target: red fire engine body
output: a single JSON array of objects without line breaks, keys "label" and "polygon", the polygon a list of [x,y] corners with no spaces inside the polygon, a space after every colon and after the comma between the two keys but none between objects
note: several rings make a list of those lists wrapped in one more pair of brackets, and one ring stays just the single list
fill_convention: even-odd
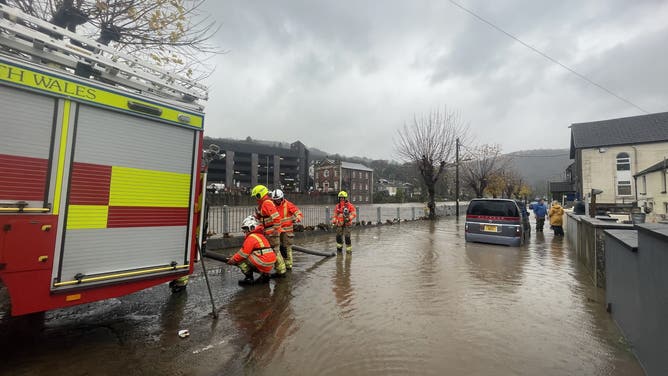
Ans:
[{"label": "red fire engine body", "polygon": [[[201,107],[186,88],[182,94],[173,80],[150,79],[148,71],[136,67],[125,70],[114,65],[123,58],[104,58],[105,49],[78,56],[65,45],[76,36],[46,23],[51,33],[40,39],[37,29],[29,30],[27,26],[43,22],[32,18],[22,24],[23,15],[14,9],[0,4],[0,111],[4,118],[0,124],[0,278],[9,293],[13,315],[32,313],[117,297],[173,280],[192,273],[197,248],[203,183],[200,178],[204,116]],[[39,59],[28,59],[20,52],[23,44],[39,52]],[[74,69],[84,63],[95,73],[88,76],[74,75]],[[63,39],[50,38],[54,32],[63,32]],[[149,90],[141,90],[140,83],[148,83]]]}]

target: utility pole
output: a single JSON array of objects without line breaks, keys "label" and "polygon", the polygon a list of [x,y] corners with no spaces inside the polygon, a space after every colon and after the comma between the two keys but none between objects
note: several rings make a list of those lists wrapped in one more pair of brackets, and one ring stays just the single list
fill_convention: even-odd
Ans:
[{"label": "utility pole", "polygon": [[455,165],[456,169],[456,174],[455,181],[456,185],[455,189],[456,207],[456,217],[458,218],[460,214],[459,209],[459,189],[460,191],[459,182],[459,150],[460,142],[459,138],[456,138],[456,161]]}]

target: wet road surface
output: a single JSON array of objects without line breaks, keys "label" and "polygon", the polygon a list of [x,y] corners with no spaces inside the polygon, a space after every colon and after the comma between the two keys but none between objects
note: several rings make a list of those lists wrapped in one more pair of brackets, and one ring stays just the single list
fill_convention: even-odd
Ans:
[{"label": "wet road surface", "polygon": [[[449,217],[434,223],[419,221],[363,229],[353,233],[353,254],[325,259],[295,252],[295,268],[288,278],[242,289],[235,284],[242,274],[236,269],[206,258],[219,319],[210,318],[211,306],[201,272],[192,278],[187,293],[171,295],[165,285],[120,298],[30,317],[0,318],[1,375],[401,375],[640,375],[644,374],[604,307],[604,291],[594,288],[589,277],[576,260],[565,239],[532,232],[530,242],[521,248],[465,243],[463,236],[463,223]],[[318,250],[335,249],[334,235],[303,240],[299,245]],[[188,329],[191,335],[183,340],[176,335],[179,329]]]}]

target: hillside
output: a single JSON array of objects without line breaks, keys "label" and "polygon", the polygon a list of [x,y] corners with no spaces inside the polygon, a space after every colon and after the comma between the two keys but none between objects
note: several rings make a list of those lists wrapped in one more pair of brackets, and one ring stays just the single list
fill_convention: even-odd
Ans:
[{"label": "hillside", "polygon": [[543,186],[548,181],[557,181],[563,179],[565,169],[572,163],[569,157],[569,149],[540,149],[536,150],[519,151],[504,155],[511,159],[511,164],[525,179],[531,186]]},{"label": "hillside", "polygon": [[[565,170],[572,162],[569,157],[569,149],[537,149],[510,153],[503,155],[511,160],[511,166],[518,171],[529,185],[535,187],[545,187],[547,181],[557,181],[562,179]],[[334,153],[329,153],[316,148],[310,148],[308,146],[311,160],[320,160],[326,157],[345,160],[350,162],[361,163],[377,170],[376,173],[385,178],[407,179],[405,175],[409,173],[400,167],[401,163],[393,161],[372,160],[364,157],[349,157]],[[290,143],[264,140],[251,140],[249,136],[246,140],[235,140],[257,143],[275,147],[284,147],[289,148]],[[216,140],[206,137],[205,143]]]}]

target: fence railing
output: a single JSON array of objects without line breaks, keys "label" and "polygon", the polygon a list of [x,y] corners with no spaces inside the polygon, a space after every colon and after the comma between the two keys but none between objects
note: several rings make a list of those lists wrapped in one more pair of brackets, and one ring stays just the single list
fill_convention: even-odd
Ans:
[{"label": "fence railing", "polygon": [[[357,215],[356,222],[362,222],[374,224],[390,221],[416,220],[426,217],[428,213],[426,206],[422,204],[377,204],[375,205],[362,205],[356,206]],[[208,230],[209,234],[236,234],[241,233],[240,225],[243,219],[250,215],[255,214],[256,206],[210,206],[209,211],[209,221]],[[310,226],[315,227],[322,224],[330,224],[333,213],[334,206],[327,206],[307,205],[299,207],[304,216],[302,225],[306,227]],[[436,215],[441,216],[455,215],[455,202],[446,202],[436,204]],[[460,213],[465,213],[467,203],[460,202]]]}]

